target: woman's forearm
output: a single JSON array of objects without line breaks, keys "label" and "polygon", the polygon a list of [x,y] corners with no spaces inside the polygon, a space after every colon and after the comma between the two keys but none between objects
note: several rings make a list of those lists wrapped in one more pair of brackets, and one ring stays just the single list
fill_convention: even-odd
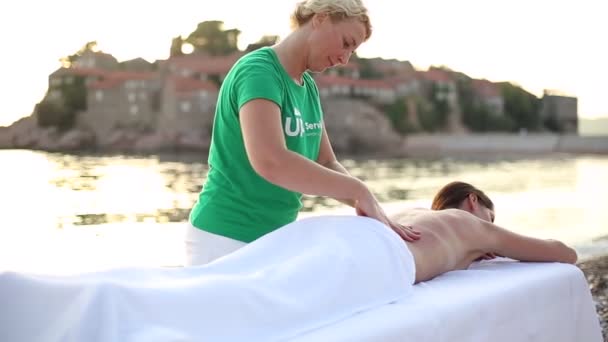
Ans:
[{"label": "woman's forearm", "polygon": [[[323,165],[329,169],[346,175],[351,176],[350,174],[342,164],[336,160],[335,160]],[[355,207],[355,200],[348,198],[334,198],[337,200],[352,207]]]},{"label": "woman's forearm", "polygon": [[357,199],[364,195],[368,190],[366,186],[358,179],[349,175],[348,173],[339,163],[325,166],[319,164],[288,150],[283,151],[275,154],[273,158],[269,158],[265,164],[254,167],[260,176],[272,183],[292,191],[312,195],[332,197],[345,203],[354,206]]}]

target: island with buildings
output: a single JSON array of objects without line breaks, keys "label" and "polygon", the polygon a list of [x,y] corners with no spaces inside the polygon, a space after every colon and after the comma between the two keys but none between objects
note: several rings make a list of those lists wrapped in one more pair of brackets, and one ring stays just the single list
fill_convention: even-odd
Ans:
[{"label": "island with buildings", "polygon": [[[172,41],[169,58],[152,62],[139,58],[120,62],[110,54],[97,50],[94,42],[89,42],[76,53],[65,58],[62,66],[48,76],[48,89],[43,99],[35,106],[32,115],[0,129],[0,148],[26,148],[53,151],[149,152],[190,150],[207,151],[209,147],[216,100],[222,81],[234,63],[247,52],[276,42],[277,37],[264,37],[243,51],[235,47],[238,30],[223,30],[221,21],[202,22],[185,40],[180,35]],[[521,150],[554,149],[572,145],[574,150],[598,149],[603,152],[605,141],[580,143],[576,136],[578,127],[577,98],[547,91],[539,98],[517,85],[507,82],[494,82],[484,79],[475,79],[446,67],[432,67],[427,70],[416,70],[409,61],[353,57],[348,64],[314,75],[321,97],[326,126],[336,151],[351,154],[391,151],[395,154],[459,147],[456,141],[465,149],[475,146],[480,149],[494,146],[498,150],[520,145]],[[190,44],[193,51],[188,54],[182,52],[184,44]],[[199,39],[211,33],[222,39]]]}]

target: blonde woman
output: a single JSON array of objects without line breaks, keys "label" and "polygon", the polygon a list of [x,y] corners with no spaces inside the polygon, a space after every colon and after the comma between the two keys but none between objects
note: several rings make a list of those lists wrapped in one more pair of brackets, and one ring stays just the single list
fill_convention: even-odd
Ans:
[{"label": "blonde woman", "polygon": [[295,220],[302,205],[300,199],[302,194],[332,197],[354,207],[357,214],[377,219],[395,231],[406,241],[414,241],[420,238],[419,232],[391,221],[387,216],[372,193],[362,181],[350,175],[336,158],[324,125],[318,90],[309,72],[320,72],[337,65],[346,64],[357,47],[369,38],[372,30],[367,10],[360,0],[308,0],[298,3],[292,17],[293,32],[275,46],[259,49],[244,56],[234,65],[222,84],[216,108],[212,139],[208,161],[210,170],[198,200],[191,212],[186,238],[186,265],[204,264],[229,253],[258,238]]}]

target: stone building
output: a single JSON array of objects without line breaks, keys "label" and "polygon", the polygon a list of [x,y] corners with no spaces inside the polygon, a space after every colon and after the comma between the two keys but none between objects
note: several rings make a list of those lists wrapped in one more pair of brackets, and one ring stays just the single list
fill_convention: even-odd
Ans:
[{"label": "stone building", "polygon": [[546,126],[551,129],[561,133],[569,133],[578,134],[578,101],[576,97],[568,96],[545,90],[544,94],[541,100],[541,117],[544,121]]}]

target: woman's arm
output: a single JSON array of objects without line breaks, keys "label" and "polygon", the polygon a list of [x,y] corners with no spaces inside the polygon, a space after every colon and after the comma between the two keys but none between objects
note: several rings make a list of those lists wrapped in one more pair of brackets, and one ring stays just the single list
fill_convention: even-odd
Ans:
[{"label": "woman's arm", "polygon": [[499,255],[522,261],[541,262],[558,262],[575,264],[577,260],[577,252],[560,241],[554,240],[548,240],[529,237],[512,232],[495,225],[487,221],[485,225],[489,227],[491,246],[491,251]]},{"label": "woman's arm", "polygon": [[338,163],[334,164],[335,157],[332,152],[327,136],[322,137],[321,150],[321,157],[330,167],[321,165],[287,149],[281,125],[281,115],[279,107],[272,101],[261,99],[257,99],[248,102],[240,108],[239,115],[246,153],[253,168],[260,176],[272,183],[292,191],[313,195],[330,197],[346,201],[355,207],[357,214],[376,219],[390,227],[402,238],[406,241],[414,241],[420,239],[420,233],[409,227],[405,227],[392,221],[388,218],[372,193],[362,181],[352,176]]},{"label": "woman's arm", "polygon": [[[346,175],[351,175],[344,167],[337,159],[334,152],[325,127],[324,125],[322,132],[321,142],[317,163],[327,168]],[[337,198],[337,200],[354,208],[356,204],[355,200],[348,198]]]},{"label": "woman's arm", "polygon": [[349,175],[325,167],[298,154],[287,149],[282,129],[280,109],[274,102],[262,99],[258,99],[247,102],[241,109],[240,114],[241,129],[247,154],[252,167],[259,175],[272,183],[292,191],[308,194],[315,195],[349,199],[353,201],[366,196],[367,188],[360,180]]}]

